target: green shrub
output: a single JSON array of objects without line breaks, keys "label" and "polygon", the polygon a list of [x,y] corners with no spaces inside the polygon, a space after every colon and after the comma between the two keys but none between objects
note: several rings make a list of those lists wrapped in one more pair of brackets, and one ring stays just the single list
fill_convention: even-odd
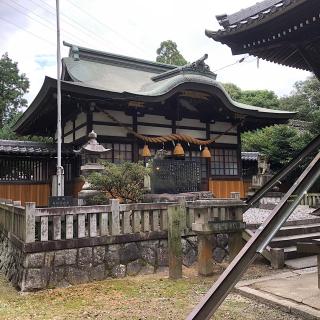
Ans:
[{"label": "green shrub", "polygon": [[125,202],[138,202],[142,197],[144,193],[144,176],[149,174],[149,168],[144,167],[143,163],[139,162],[140,163],[125,162],[118,164],[111,163],[106,161],[101,161],[104,167],[103,171],[94,173],[89,176],[88,180],[94,190],[98,190],[110,195],[113,198],[121,198]]}]

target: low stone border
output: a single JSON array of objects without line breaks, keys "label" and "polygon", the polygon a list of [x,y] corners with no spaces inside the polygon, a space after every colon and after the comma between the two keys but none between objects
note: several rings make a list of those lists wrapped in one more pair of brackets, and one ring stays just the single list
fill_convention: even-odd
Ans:
[{"label": "low stone border", "polygon": [[238,283],[235,287],[235,291],[241,294],[246,297],[257,300],[263,303],[279,309],[287,313],[309,320],[320,319],[320,311],[307,305],[299,303],[289,299],[250,287],[251,285],[265,281],[271,280],[288,278],[297,276],[305,273],[309,273],[316,272],[317,268],[313,268],[306,269],[290,271],[272,276],[270,276],[249,280],[245,280]]}]

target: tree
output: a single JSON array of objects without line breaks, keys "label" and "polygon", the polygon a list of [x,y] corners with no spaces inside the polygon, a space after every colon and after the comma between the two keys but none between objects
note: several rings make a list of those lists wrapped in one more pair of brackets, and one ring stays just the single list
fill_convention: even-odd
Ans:
[{"label": "tree", "polygon": [[271,109],[275,109],[279,108],[280,102],[279,104],[279,99],[276,94],[272,91],[268,90],[242,90],[237,86],[231,83],[227,83],[223,85],[226,90],[233,100],[243,103],[255,106],[267,108]]},{"label": "tree", "polygon": [[101,172],[97,172],[92,174],[87,178],[92,187],[95,189],[108,194],[113,198],[120,198],[126,201],[137,202],[141,199],[144,192],[143,188],[144,184],[144,176],[149,173],[149,169],[145,168],[142,163],[125,162],[118,164],[111,163],[106,161],[103,161],[104,170]]},{"label": "tree", "polygon": [[[295,82],[294,89],[291,94],[280,99],[280,108],[284,110],[293,111],[298,111],[297,118],[301,120],[314,122],[312,121],[319,117],[320,107],[320,83],[318,79],[314,76],[313,76],[304,81]],[[319,121],[316,119],[317,123]]]},{"label": "tree", "polygon": [[24,94],[28,92],[29,85],[29,81],[24,73],[20,74],[19,71],[17,62],[14,62],[9,58],[7,52],[0,58],[0,126],[2,129],[6,122],[10,119],[23,107],[27,105],[27,100],[23,98]]},{"label": "tree", "polygon": [[169,40],[161,42],[160,47],[156,50],[157,55],[156,60],[158,62],[163,63],[180,66],[188,64],[187,63],[187,62],[177,48],[177,44],[171,40]]},{"label": "tree", "polygon": [[266,155],[270,161],[273,170],[277,171],[290,161],[297,153],[311,141],[312,135],[308,132],[300,132],[296,129],[285,125],[276,125],[257,130],[253,132],[246,132],[242,134],[242,147],[243,151],[257,151]]}]

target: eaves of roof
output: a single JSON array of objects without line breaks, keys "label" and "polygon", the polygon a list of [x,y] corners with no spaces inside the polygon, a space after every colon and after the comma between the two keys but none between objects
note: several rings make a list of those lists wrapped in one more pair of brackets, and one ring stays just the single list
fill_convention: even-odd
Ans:
[{"label": "eaves of roof", "polygon": [[[225,37],[229,36],[234,35],[245,30],[248,30],[257,26],[265,23],[275,18],[284,14],[288,11],[308,1],[309,0],[280,0],[271,2],[268,8],[258,12],[251,7],[247,9],[244,9],[239,12],[232,15],[230,17],[239,14],[240,19],[233,21],[234,23],[220,23],[223,25],[223,29],[220,29],[216,31],[205,30],[205,34],[209,37],[217,41],[221,41]],[[261,6],[262,3],[268,1],[264,1],[256,4]]]},{"label": "eaves of roof", "polygon": [[[51,143],[35,142],[31,141],[11,140],[0,140],[0,153],[3,154],[29,155],[27,156],[34,155],[56,155],[57,151],[56,144]],[[73,154],[73,150],[72,147],[64,144],[62,146],[62,152],[65,154]]]},{"label": "eaves of roof", "polygon": [[[177,75],[148,85],[136,92],[112,92],[104,90],[100,88],[90,86],[84,83],[77,82],[61,81],[62,90],[71,93],[85,93],[90,96],[102,99],[110,99],[142,101],[149,102],[160,102],[182,89],[198,89],[212,94],[218,96],[229,110],[237,114],[245,116],[250,116],[254,118],[261,118],[280,119],[287,120],[293,117],[297,113],[293,112],[263,108],[248,105],[234,101],[225,90],[221,84],[212,78],[203,76],[199,74],[181,73]],[[53,91],[56,87],[56,80],[48,77],[46,77],[43,85],[34,101],[16,123],[13,128],[16,132],[20,133],[24,125],[36,114],[41,112],[42,102],[46,97],[47,93]]]}]

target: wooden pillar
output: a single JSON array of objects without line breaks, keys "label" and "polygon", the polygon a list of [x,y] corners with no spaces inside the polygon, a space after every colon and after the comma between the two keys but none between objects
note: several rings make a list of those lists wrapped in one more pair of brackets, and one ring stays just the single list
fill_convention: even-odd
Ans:
[{"label": "wooden pillar", "polygon": [[174,279],[178,279],[182,277],[182,255],[181,232],[181,213],[182,209],[181,205],[172,205],[168,207],[168,244],[169,266],[169,278]]},{"label": "wooden pillar", "polygon": [[213,270],[212,249],[212,235],[198,233],[197,237],[198,241],[198,271],[199,275],[208,276],[213,274]]},{"label": "wooden pillar", "polygon": [[[133,154],[133,162],[138,162],[139,160],[139,145],[138,140],[137,138],[133,136],[133,152],[132,150]],[[138,132],[138,120],[137,111],[136,109],[132,116],[132,127],[133,131]]]},{"label": "wooden pillar", "polygon": [[93,129],[93,113],[90,108],[87,112],[87,136]]}]

